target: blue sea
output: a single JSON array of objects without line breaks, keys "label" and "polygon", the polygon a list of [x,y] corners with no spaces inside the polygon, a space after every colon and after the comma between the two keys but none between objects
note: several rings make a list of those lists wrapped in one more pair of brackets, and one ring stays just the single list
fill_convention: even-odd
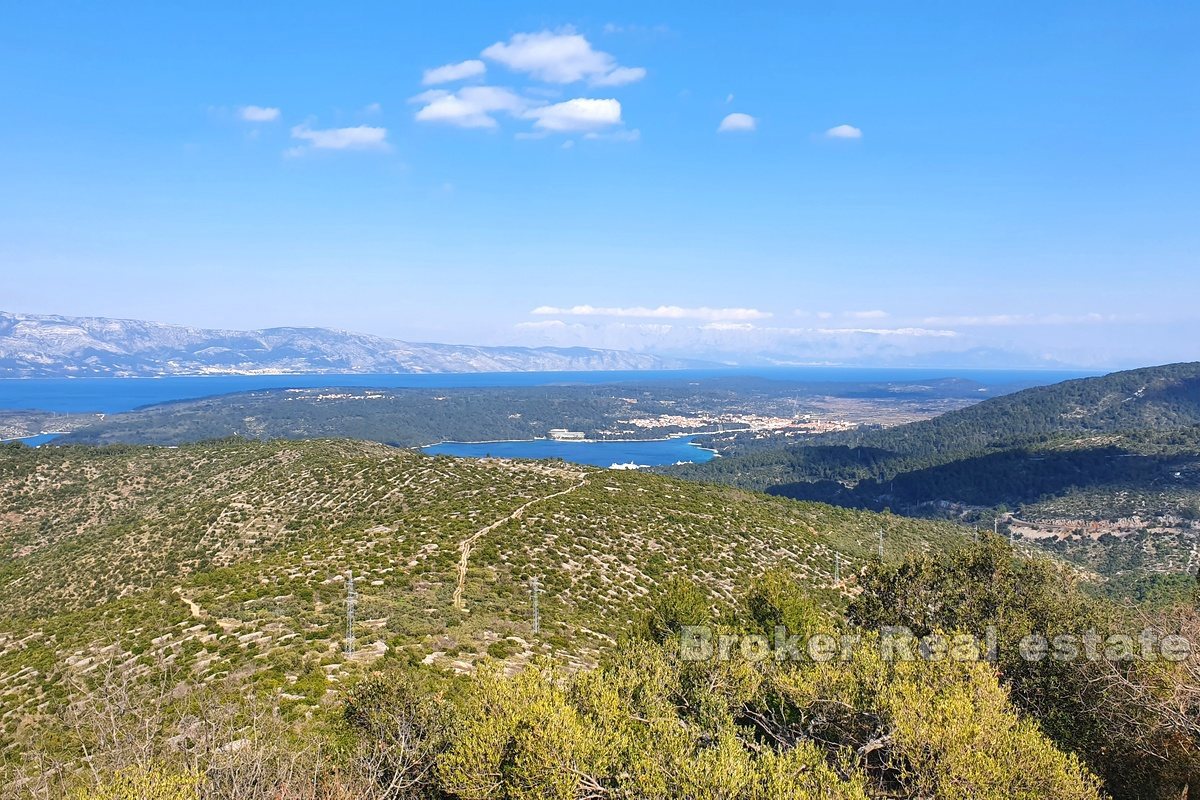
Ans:
[{"label": "blue sea", "polygon": [[33,436],[20,438],[14,441],[19,441],[30,447],[37,447],[52,441],[57,438],[61,434],[40,434]]},{"label": "blue sea", "polygon": [[713,451],[696,446],[689,438],[678,437],[668,439],[641,441],[561,441],[546,439],[474,443],[444,442],[422,448],[427,454],[463,457],[483,457],[541,459],[556,458],[575,463],[601,467],[637,467],[669,465],[681,462],[699,463],[715,458]]},{"label": "blue sea", "polygon": [[992,394],[1094,374],[1062,371],[822,367],[772,367],[659,371],[550,372],[434,374],[381,374],[225,376],[142,378],[56,378],[0,379],[0,409],[34,409],[47,411],[118,413],[153,404],[261,389],[340,387],[402,388],[505,387],[564,385],[591,385],[619,382],[685,381],[698,382],[720,378],[747,376],[802,382],[851,382],[914,381],[953,377],[973,380],[996,389]]}]

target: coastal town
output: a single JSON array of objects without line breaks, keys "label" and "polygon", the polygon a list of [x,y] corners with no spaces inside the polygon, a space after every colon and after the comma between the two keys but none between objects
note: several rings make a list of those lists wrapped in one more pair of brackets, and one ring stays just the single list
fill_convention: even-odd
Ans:
[{"label": "coastal town", "polygon": [[683,431],[731,432],[736,430],[745,431],[791,431],[799,433],[814,434],[848,430],[856,427],[856,423],[847,420],[821,418],[808,414],[792,417],[787,417],[748,413],[721,413],[696,415],[662,414],[651,416],[618,420],[619,424],[628,425],[640,429],[654,429],[677,428]]}]

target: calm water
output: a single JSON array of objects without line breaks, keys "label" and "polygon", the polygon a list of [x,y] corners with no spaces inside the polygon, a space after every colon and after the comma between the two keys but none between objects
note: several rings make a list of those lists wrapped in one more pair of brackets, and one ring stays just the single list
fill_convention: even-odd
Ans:
[{"label": "calm water", "polygon": [[715,454],[694,444],[687,437],[650,441],[559,441],[547,439],[477,443],[444,442],[423,448],[424,452],[462,457],[490,457],[541,459],[556,458],[575,463],[606,468],[619,465],[658,466],[685,462],[698,463],[711,460]]},{"label": "calm water", "polygon": [[57,438],[61,434],[42,434],[34,436],[26,437],[17,440],[31,447],[36,447],[49,442]]},{"label": "calm water", "polygon": [[33,409],[61,412],[90,412],[117,413],[152,404],[237,392],[281,388],[355,387],[400,388],[509,387],[671,380],[702,381],[707,379],[750,376],[793,381],[835,381],[850,382],[922,380],[954,376],[977,381],[988,386],[1010,388],[1048,384],[1087,374],[1076,372],[1014,370],[905,369],[817,367],[747,368],[712,370],[431,374],[170,377],[162,378],[100,378],[0,379],[0,409]]}]

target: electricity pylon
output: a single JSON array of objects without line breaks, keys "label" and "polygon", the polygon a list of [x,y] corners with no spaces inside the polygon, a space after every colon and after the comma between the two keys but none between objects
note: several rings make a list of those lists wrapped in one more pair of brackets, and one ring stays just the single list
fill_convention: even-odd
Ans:
[{"label": "electricity pylon", "polygon": [[532,630],[535,635],[540,634],[539,593],[539,584],[537,576],[530,578],[530,586],[532,610]]},{"label": "electricity pylon", "polygon": [[354,623],[357,600],[357,593],[355,587],[352,571],[348,575],[347,584],[346,607],[347,630],[346,631],[346,649],[347,655],[353,656],[355,648]]}]

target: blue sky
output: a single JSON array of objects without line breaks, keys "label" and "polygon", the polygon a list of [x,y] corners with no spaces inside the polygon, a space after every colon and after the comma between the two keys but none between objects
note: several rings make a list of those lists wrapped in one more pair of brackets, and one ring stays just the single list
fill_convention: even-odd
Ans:
[{"label": "blue sky", "polygon": [[785,4],[748,10],[691,3],[317,4],[32,3],[8,6],[0,30],[0,310],[141,318],[212,327],[330,326],[410,339],[481,343],[582,344],[734,358],[753,353],[793,362],[1123,365],[1198,358],[1200,281],[1200,10],[1188,3],[928,3]]}]

